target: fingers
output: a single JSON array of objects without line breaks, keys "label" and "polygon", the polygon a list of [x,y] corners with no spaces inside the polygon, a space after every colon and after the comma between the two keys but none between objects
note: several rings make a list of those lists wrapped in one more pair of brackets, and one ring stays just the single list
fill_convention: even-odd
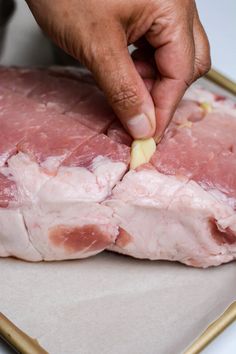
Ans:
[{"label": "fingers", "polygon": [[150,78],[151,79],[145,78],[143,80],[146,87],[149,93],[150,91],[150,94],[152,90],[155,82],[155,80]]},{"label": "fingers", "polygon": [[[53,0],[27,0],[38,22],[56,43],[71,55],[87,66],[93,73],[98,83],[108,99],[113,109],[125,127],[134,138],[144,138],[149,137],[156,133],[157,138],[161,137],[171,118],[178,103],[190,83],[208,70],[210,63],[208,42],[204,31],[199,20],[194,0],[182,0],[128,1],[122,0],[104,1],[96,7],[94,0],[61,0],[56,7]],[[133,54],[134,62],[132,60],[127,49],[127,45],[134,42],[139,49]]]},{"label": "fingers", "polygon": [[[144,82],[140,76],[132,60],[125,44],[124,44],[121,36],[113,31],[111,40],[105,36],[106,38],[106,48],[101,48],[101,46],[96,46],[94,51],[97,60],[93,60],[92,64],[87,63],[94,75],[99,85],[106,95],[114,111],[125,127],[135,139],[149,137],[154,134],[156,127],[155,110],[152,98]],[[147,84],[149,89],[151,87]]]},{"label": "fingers", "polygon": [[[155,58],[157,69],[159,73],[159,77],[154,84],[151,93],[153,99],[156,107],[157,126],[155,135],[157,142],[161,138],[172,117],[177,106],[185,91],[192,81],[194,73],[194,58],[195,50],[191,22],[188,26],[175,29],[175,33],[169,34],[168,31],[163,34],[159,33],[158,37],[153,30],[147,37],[150,43],[157,48],[155,54]],[[168,28],[169,32],[172,29]]]},{"label": "fingers", "polygon": [[136,69],[142,78],[146,78],[151,79],[157,77],[157,72],[154,57],[154,53],[155,51],[152,47],[151,50],[147,46],[135,50],[132,54],[132,58],[134,62]]},{"label": "fingers", "polygon": [[195,47],[195,54],[194,73],[194,77],[193,79],[195,80],[202,76],[208,72],[211,66],[210,48],[208,39],[204,29],[200,21],[197,10],[196,10],[193,22],[193,32]]},{"label": "fingers", "polygon": [[[177,21],[174,29],[173,25],[171,34],[171,25],[164,26],[164,30],[162,32],[160,23],[156,23],[157,30],[155,30],[155,26],[146,34],[146,41],[142,39],[136,43],[137,49],[133,54],[137,70],[144,79],[146,86],[151,93],[156,107],[157,126],[156,133],[156,140],[160,139],[169,123],[178,104],[186,89],[190,84],[208,71],[211,64],[209,44],[207,37],[199,18],[195,4],[193,1],[185,14],[182,10],[183,17]],[[155,65],[150,59],[153,55],[153,51],[151,47],[156,48],[155,55]],[[172,20],[174,20],[174,15],[172,15]]]},{"label": "fingers", "polygon": [[157,77],[157,75],[156,71],[152,65],[144,61],[139,60],[133,61],[137,71],[142,78],[152,79],[156,77]]}]

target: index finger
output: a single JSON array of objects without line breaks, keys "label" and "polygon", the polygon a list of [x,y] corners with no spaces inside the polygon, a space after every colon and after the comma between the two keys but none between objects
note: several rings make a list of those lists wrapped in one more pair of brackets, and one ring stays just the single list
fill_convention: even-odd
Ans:
[{"label": "index finger", "polygon": [[155,136],[157,141],[161,138],[172,117],[177,106],[187,88],[192,82],[194,70],[194,64],[195,50],[192,30],[177,30],[163,45],[161,42],[161,36],[158,38],[151,40],[152,44],[155,44],[156,51],[155,52],[155,60],[157,68],[159,74],[153,86],[151,93],[156,108],[157,126]]}]

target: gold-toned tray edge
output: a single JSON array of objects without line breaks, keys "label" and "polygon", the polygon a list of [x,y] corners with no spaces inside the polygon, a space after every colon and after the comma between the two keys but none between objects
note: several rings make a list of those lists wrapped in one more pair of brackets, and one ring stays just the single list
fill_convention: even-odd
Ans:
[{"label": "gold-toned tray edge", "polygon": [[236,83],[218,71],[214,69],[211,69],[206,75],[205,77],[209,80],[223,88],[233,94],[236,95]]},{"label": "gold-toned tray edge", "polygon": [[230,325],[235,321],[236,321],[236,302],[233,302],[222,315],[207,328],[200,337],[197,338],[192,344],[183,354],[198,354],[216,338]]},{"label": "gold-toned tray edge", "polygon": [[0,311],[0,338],[1,338],[5,341],[15,350],[20,353],[25,354],[49,354],[48,352],[41,347],[37,340],[30,337],[24,332],[20,329],[4,315]]}]

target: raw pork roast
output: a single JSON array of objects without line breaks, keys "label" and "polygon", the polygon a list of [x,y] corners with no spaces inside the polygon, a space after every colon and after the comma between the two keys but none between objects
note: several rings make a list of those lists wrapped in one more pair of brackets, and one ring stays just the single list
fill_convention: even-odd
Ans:
[{"label": "raw pork roast", "polygon": [[29,70],[12,68],[0,68],[0,257],[12,256],[31,261],[72,259],[88,257],[107,249],[140,258],[177,261],[196,267],[206,267],[236,260],[236,108],[233,102],[199,88],[190,88],[177,109],[174,119],[150,162],[134,170],[129,170],[131,138],[121,127],[89,73],[58,68]]}]

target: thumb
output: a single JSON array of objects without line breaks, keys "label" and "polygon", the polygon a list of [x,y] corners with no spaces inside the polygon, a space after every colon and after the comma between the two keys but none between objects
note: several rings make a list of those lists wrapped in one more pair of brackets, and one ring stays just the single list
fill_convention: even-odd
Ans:
[{"label": "thumb", "polygon": [[106,49],[100,47],[96,51],[96,58],[90,68],[96,80],[101,88],[104,92],[111,106],[125,128],[131,135],[135,139],[151,137],[155,133],[156,127],[156,122],[154,104],[150,94],[147,89],[142,79],[138,73],[132,60],[127,47],[122,41],[113,40],[115,47],[106,42],[102,45],[106,45]]}]

